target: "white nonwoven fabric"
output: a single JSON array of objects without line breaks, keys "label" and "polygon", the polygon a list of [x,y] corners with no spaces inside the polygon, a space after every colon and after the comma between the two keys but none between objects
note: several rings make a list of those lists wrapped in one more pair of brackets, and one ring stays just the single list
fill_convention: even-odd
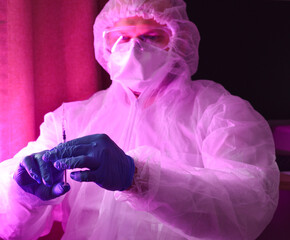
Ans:
[{"label": "white nonwoven fabric", "polygon": [[138,171],[134,177],[134,183],[130,191],[114,192],[107,191],[92,183],[78,183],[69,178],[71,189],[65,196],[48,202],[44,202],[20,189],[12,178],[13,172],[22,156],[53,147],[62,141],[62,108],[46,115],[45,120],[41,127],[41,134],[37,141],[31,143],[13,159],[0,163],[0,236],[8,238],[14,234],[19,239],[37,239],[40,233],[48,233],[53,220],[62,220],[65,230],[64,239],[255,239],[270,221],[277,205],[279,177],[279,172],[275,162],[274,147],[271,132],[266,121],[244,100],[231,95],[220,86],[210,81],[197,81],[185,83],[177,80],[154,98],[146,99],[144,94],[138,99],[130,92],[115,82],[108,90],[99,92],[86,101],[69,103],[65,104],[67,125],[66,130],[68,140],[95,133],[106,133],[129,155],[134,158]]}]

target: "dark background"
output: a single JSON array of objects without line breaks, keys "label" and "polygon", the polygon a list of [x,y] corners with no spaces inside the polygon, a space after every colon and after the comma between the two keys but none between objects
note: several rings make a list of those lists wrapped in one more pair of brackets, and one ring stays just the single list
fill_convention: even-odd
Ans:
[{"label": "dark background", "polygon": [[196,24],[200,32],[201,38],[199,51],[200,57],[200,62],[198,71],[193,77],[193,79],[209,79],[220,83],[233,94],[241,97],[249,101],[254,107],[258,111],[268,120],[279,119],[290,119],[290,1],[255,1],[239,3],[234,1],[197,1],[187,0],[187,9],[190,20]]}]

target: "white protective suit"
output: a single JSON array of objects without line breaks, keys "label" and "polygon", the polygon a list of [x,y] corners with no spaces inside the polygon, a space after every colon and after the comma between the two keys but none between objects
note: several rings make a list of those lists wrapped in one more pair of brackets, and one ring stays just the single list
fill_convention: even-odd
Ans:
[{"label": "white protective suit", "polygon": [[105,7],[98,17],[94,26],[96,57],[103,67],[109,71],[107,67],[109,53],[103,49],[102,31],[121,18],[135,15],[153,19],[162,24],[166,23],[173,33],[170,51],[173,66],[165,79],[156,79],[156,83],[150,85],[137,99],[131,91],[118,82],[114,82],[108,90],[98,92],[88,100],[64,104],[67,136],[68,140],[95,133],[105,133],[123,149],[126,153],[134,158],[137,169],[132,187],[129,191],[117,192],[108,191],[93,183],[79,183],[69,178],[71,189],[66,195],[49,201],[43,201],[36,197],[23,191],[12,178],[14,172],[23,156],[54,147],[62,141],[62,125],[63,113],[62,108],[47,114],[41,128],[40,137],[18,153],[15,157],[0,164],[0,237],[7,239],[34,239],[49,232],[54,219],[62,221],[65,232],[63,239],[97,239],[101,240],[122,239],[235,239],[255,239],[270,221],[277,206],[278,195],[279,173],[275,160],[274,146],[270,129],[266,121],[245,101],[238,97],[230,95],[221,85],[205,80],[191,81],[190,76],[197,70],[199,34],[195,26],[187,19],[184,2],[180,0],[172,0],[164,6],[163,1],[125,0],[111,0]]}]

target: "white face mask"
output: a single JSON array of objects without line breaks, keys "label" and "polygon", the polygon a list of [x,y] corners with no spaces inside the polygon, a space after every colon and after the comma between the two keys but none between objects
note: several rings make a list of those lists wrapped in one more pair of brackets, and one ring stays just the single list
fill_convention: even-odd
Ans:
[{"label": "white face mask", "polygon": [[129,42],[124,44],[117,45],[113,52],[111,53],[108,64],[110,74],[112,81],[117,81],[134,91],[141,92],[145,90],[153,81],[162,81],[168,72],[168,67],[164,64],[168,62],[168,55],[169,55],[167,51],[143,42],[133,39]]}]

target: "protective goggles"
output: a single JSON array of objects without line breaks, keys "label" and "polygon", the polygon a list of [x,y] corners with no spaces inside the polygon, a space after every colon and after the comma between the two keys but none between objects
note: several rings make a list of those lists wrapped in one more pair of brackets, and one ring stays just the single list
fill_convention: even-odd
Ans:
[{"label": "protective goggles", "polygon": [[106,47],[109,51],[113,52],[117,45],[126,43],[131,41],[131,39],[137,39],[144,42],[163,49],[167,48],[170,42],[171,32],[167,27],[158,27],[138,26],[125,26],[117,27],[103,31],[103,36],[105,43]]}]

